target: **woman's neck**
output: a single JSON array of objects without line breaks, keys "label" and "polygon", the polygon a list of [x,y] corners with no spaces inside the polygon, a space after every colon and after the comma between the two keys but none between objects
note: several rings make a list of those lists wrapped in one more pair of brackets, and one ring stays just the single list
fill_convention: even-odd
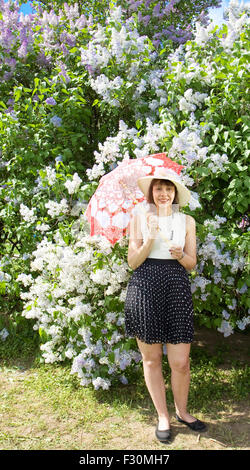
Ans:
[{"label": "woman's neck", "polygon": [[169,216],[173,214],[172,207],[173,206],[157,206],[157,215],[160,217]]}]

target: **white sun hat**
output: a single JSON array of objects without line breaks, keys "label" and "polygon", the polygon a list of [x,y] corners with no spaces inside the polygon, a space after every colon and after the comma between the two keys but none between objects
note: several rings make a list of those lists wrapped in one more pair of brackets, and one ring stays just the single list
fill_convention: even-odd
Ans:
[{"label": "white sun hat", "polygon": [[174,170],[161,167],[156,169],[154,174],[152,175],[141,177],[136,181],[140,189],[146,197],[148,197],[148,193],[151,182],[154,179],[159,179],[168,180],[172,182],[176,186],[178,194],[179,206],[182,207],[188,204],[189,200],[190,202],[191,195],[190,191],[186,187],[183,182],[181,178]]}]

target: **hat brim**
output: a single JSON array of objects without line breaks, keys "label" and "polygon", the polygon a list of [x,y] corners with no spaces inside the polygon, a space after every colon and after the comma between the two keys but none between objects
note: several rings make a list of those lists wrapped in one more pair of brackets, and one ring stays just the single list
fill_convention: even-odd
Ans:
[{"label": "hat brim", "polygon": [[191,194],[189,190],[182,184],[170,176],[152,175],[148,176],[142,177],[137,180],[137,183],[140,189],[146,197],[147,199],[148,197],[148,193],[150,185],[153,179],[167,180],[172,182],[176,187],[178,193],[179,207],[183,207],[187,205],[191,198]]}]

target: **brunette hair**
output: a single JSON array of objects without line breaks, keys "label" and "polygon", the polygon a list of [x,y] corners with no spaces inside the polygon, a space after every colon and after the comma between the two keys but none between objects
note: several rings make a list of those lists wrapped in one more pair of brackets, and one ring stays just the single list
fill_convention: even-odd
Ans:
[{"label": "brunette hair", "polygon": [[173,202],[173,204],[179,204],[178,193],[177,189],[173,182],[169,181],[171,180],[159,179],[152,179],[151,183],[150,184],[148,192],[147,201],[150,204],[156,204],[154,203],[153,194],[153,186],[159,182],[166,185],[170,185],[174,187],[175,189],[175,196]]}]

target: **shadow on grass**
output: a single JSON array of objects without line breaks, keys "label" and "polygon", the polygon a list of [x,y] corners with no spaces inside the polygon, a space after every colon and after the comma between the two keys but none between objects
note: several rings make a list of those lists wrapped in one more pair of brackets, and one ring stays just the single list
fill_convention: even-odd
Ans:
[{"label": "shadow on grass", "polygon": [[[189,398],[189,410],[193,415],[205,420],[209,427],[206,435],[211,441],[216,440],[220,442],[222,446],[227,446],[246,448],[249,440],[249,427],[247,427],[248,413],[250,408],[249,401],[250,378],[249,369],[249,334],[235,334],[230,338],[226,338],[214,331],[200,328],[197,332],[191,350],[191,380]],[[87,390],[80,386],[78,377],[70,375],[70,362],[62,364],[50,364],[41,367],[48,368],[48,375],[55,367],[60,371],[56,378],[58,387],[67,385],[73,394],[82,390],[82,395],[87,394],[93,397],[97,405],[99,403],[112,409],[114,414],[119,410],[124,419],[131,413],[135,420],[137,416],[148,427],[156,424],[157,416],[145,384],[141,363],[137,371],[133,371],[129,379],[129,384],[125,385],[119,383],[108,390],[94,390],[90,386]],[[13,333],[4,341],[0,341],[0,365],[19,367],[23,369],[31,369],[38,366],[39,350],[39,337],[37,333],[26,330]],[[171,375],[167,357],[163,355],[163,368],[166,387],[166,394],[169,412],[172,418],[173,426],[173,436],[180,434],[187,436],[192,434],[192,430],[174,420],[175,413],[173,397],[171,387]],[[50,380],[55,380],[52,375]]]},{"label": "shadow on grass", "polygon": [[33,366],[35,360],[39,357],[40,349],[40,342],[39,335],[35,332],[25,325],[23,328],[19,326],[16,330],[10,332],[6,339],[3,341],[0,340],[0,363],[1,365],[21,367],[25,369]]},{"label": "shadow on grass", "polygon": [[[236,334],[232,344],[232,338],[228,341],[216,332],[200,329],[191,348],[191,379],[189,397],[189,410],[193,415],[205,420],[209,426],[206,434],[210,440],[220,442],[222,447],[227,446],[246,448],[249,441],[249,413],[250,407],[249,398],[250,372],[248,351],[249,347],[249,334]],[[93,392],[97,402],[113,406],[117,403],[139,413],[147,426],[156,423],[157,415],[145,385],[141,366],[137,374],[130,378],[130,385],[119,385],[107,391],[99,390]],[[163,370],[166,386],[166,394],[169,412],[171,416],[175,416],[174,400],[171,388],[171,375],[166,356],[163,356]],[[173,431],[174,436],[180,432],[188,435],[193,432],[184,425],[180,424],[173,419],[174,426]]]}]

